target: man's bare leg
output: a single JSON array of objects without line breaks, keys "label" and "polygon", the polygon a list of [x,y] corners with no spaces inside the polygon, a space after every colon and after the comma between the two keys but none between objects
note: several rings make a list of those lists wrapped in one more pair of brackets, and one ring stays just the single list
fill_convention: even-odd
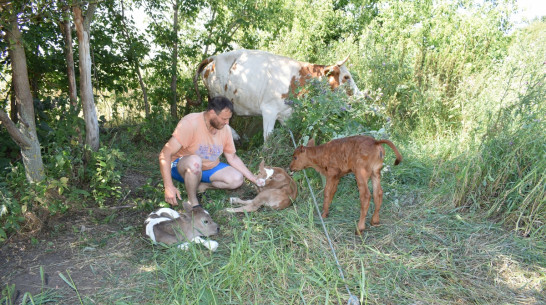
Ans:
[{"label": "man's bare leg", "polygon": [[228,166],[214,173],[210,178],[211,182],[210,186],[203,186],[208,188],[227,189],[235,189],[241,186],[244,182],[244,178],[242,174],[234,168],[230,166]]},{"label": "man's bare leg", "polygon": [[192,206],[198,205],[197,192],[200,182],[202,175],[202,162],[200,157],[195,155],[189,155],[181,158],[177,165],[177,169],[182,177],[184,178],[184,182],[188,196],[188,200]]}]

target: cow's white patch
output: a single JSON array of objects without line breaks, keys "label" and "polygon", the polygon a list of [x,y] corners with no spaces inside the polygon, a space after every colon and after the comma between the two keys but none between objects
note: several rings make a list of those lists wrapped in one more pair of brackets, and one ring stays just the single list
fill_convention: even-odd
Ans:
[{"label": "cow's white patch", "polygon": [[159,216],[160,215],[163,213],[165,213],[169,214],[172,218],[176,218],[180,217],[179,213],[172,209],[168,208],[162,208],[156,211],[151,213],[150,215],[154,214]]},{"label": "cow's white patch", "polygon": [[146,219],[145,224],[147,224],[146,227],[146,235],[148,235],[152,240],[152,241],[156,242],[154,231],[153,229],[155,225],[165,221],[167,221],[172,220],[166,217],[163,217],[159,218],[150,218]]}]

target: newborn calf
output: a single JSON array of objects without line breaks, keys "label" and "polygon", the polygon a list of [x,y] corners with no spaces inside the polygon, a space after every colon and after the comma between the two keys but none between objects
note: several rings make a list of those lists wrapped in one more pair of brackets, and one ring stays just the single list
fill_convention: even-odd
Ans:
[{"label": "newborn calf", "polygon": [[326,177],[326,185],[324,191],[324,196],[322,218],[327,217],[332,199],[337,189],[340,178],[351,172],[355,175],[360,195],[361,211],[356,233],[360,234],[365,228],[365,221],[371,197],[368,187],[368,182],[371,176],[372,181],[375,210],[372,217],[371,225],[379,225],[379,212],[382,202],[383,191],[380,184],[381,172],[385,151],[382,144],[387,144],[396,154],[395,166],[402,161],[402,156],[392,142],[388,140],[377,140],[368,136],[353,136],[344,138],[336,139],[322,145],[314,146],[314,139],[310,140],[307,147],[301,146],[295,150],[290,167],[291,171],[301,170],[310,166]]},{"label": "newborn calf", "polygon": [[185,212],[181,214],[169,208],[163,208],[151,213],[145,222],[146,226],[146,235],[150,237],[153,242],[161,242],[169,245],[186,241],[177,247],[181,249],[188,249],[189,242],[194,242],[203,244],[204,246],[213,251],[217,250],[218,244],[216,241],[202,239],[201,236],[210,236],[219,233],[219,227],[212,219],[208,212],[200,206],[192,207],[188,202],[184,202],[184,206]]},{"label": "newborn calf", "polygon": [[226,211],[231,212],[250,212],[258,210],[262,206],[266,206],[278,210],[287,208],[297,196],[297,185],[284,169],[277,167],[264,167],[264,161],[261,161],[259,168],[259,172],[258,179],[265,179],[265,185],[261,187],[258,187],[259,193],[253,200],[245,200],[235,197],[230,197],[230,203],[235,204],[242,204],[242,206],[237,208],[227,208]]}]

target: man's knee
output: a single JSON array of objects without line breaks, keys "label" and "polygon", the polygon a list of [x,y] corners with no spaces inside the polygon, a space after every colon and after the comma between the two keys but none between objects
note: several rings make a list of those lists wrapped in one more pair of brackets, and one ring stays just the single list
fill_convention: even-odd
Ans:
[{"label": "man's knee", "polygon": [[177,163],[177,168],[179,172],[183,177],[188,173],[195,175],[199,175],[201,173],[202,169],[202,160],[199,156],[195,155],[191,155],[189,156],[183,157],[183,159],[179,161],[178,165]]},{"label": "man's knee", "polygon": [[236,174],[232,175],[229,179],[228,185],[233,189],[240,187],[243,183],[244,182],[244,178],[242,174],[238,172]]},{"label": "man's knee", "polygon": [[235,170],[231,170],[233,171],[229,171],[229,174],[225,173],[220,177],[216,177],[215,180],[222,183],[222,186],[218,185],[218,187],[228,189],[235,189],[239,187],[243,184],[244,180],[244,179],[243,175],[239,172]]}]

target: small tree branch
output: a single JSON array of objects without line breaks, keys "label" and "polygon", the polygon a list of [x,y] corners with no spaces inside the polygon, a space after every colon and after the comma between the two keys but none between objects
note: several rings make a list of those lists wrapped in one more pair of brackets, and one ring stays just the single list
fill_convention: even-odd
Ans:
[{"label": "small tree branch", "polygon": [[0,122],[5,126],[8,131],[8,132],[12,138],[20,148],[24,148],[26,149],[30,147],[30,141],[17,127],[5,112],[1,109],[0,110]]}]

